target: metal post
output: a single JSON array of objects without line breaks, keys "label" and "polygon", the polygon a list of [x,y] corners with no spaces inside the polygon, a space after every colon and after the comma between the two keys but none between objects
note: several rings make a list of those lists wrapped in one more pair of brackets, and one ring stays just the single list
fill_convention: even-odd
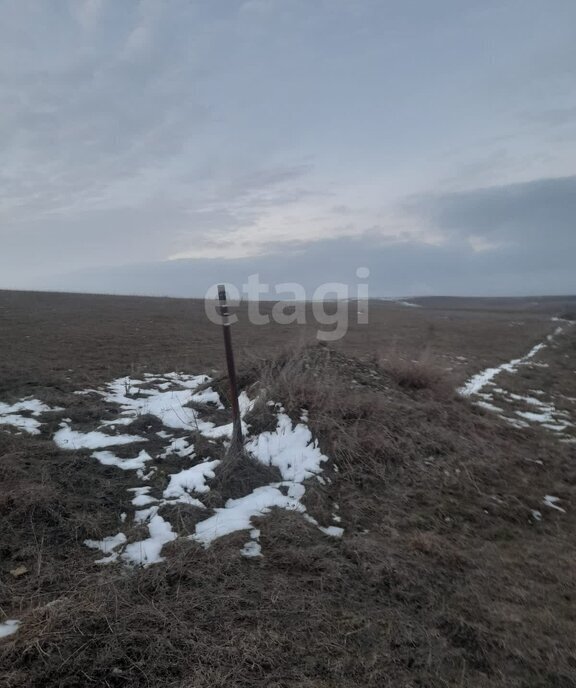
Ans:
[{"label": "metal post", "polygon": [[233,351],[229,318],[229,311],[227,301],[225,285],[218,285],[218,294],[220,305],[220,312],[222,319],[223,331],[227,365],[231,396],[231,402],[233,422],[233,432],[232,443],[237,450],[241,447],[243,439],[242,434],[241,418],[239,406],[235,364]]}]

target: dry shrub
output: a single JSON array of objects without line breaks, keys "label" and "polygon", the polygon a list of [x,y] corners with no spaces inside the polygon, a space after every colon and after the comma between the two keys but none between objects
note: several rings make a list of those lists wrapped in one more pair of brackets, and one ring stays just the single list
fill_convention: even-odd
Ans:
[{"label": "dry shrub", "polygon": [[280,482],[282,478],[280,472],[276,467],[264,465],[245,452],[229,452],[225,458],[215,470],[215,477],[210,484],[210,491],[207,496],[207,502],[211,507],[223,506],[228,499],[236,499],[250,493],[256,488],[267,485],[273,482]]},{"label": "dry shrub", "polygon": [[448,373],[439,365],[435,362],[429,350],[425,350],[417,360],[410,360],[403,357],[393,350],[386,355],[379,356],[378,361],[380,367],[389,374],[396,383],[404,390],[414,392],[426,390],[440,398],[448,398],[454,395],[454,385]]},{"label": "dry shrub", "polygon": [[290,413],[299,416],[302,409],[314,410],[333,407],[336,398],[342,393],[341,384],[331,364],[331,350],[322,346],[310,347],[300,346],[295,348],[285,348],[276,358],[261,361],[257,368],[257,376],[262,394],[260,402],[265,403],[270,400],[280,402]]},{"label": "dry shrub", "polygon": [[[277,423],[275,403],[280,403],[293,422],[299,422],[303,411],[308,412],[308,424],[322,451],[331,460],[324,470],[330,477],[333,485],[346,491],[351,485],[356,489],[368,486],[371,493],[386,481],[402,462],[408,460],[420,451],[409,431],[404,437],[394,429],[400,430],[400,419],[390,415],[390,404],[387,389],[392,385],[388,376],[371,364],[364,363],[321,345],[282,350],[278,357],[258,362],[255,368],[260,383],[257,387],[258,398],[254,407],[246,419],[252,431],[275,430]],[[323,525],[329,525],[333,511],[334,489],[323,489],[313,482],[308,488],[304,501],[311,514]],[[373,505],[366,499],[353,502],[352,510],[359,524],[369,523],[373,513]]]}]

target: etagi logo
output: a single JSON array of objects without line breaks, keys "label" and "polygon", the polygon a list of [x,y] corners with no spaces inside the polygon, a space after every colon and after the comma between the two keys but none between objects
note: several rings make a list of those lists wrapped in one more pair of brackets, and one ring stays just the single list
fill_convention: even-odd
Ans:
[{"label": "etagi logo", "polygon": [[[315,336],[322,341],[336,341],[345,336],[348,330],[350,313],[356,311],[357,324],[368,324],[368,309],[369,289],[367,281],[371,271],[365,267],[359,267],[356,271],[356,276],[360,281],[354,285],[338,282],[329,282],[320,284],[308,299],[304,285],[294,282],[280,283],[273,285],[261,282],[258,272],[250,275],[240,291],[234,284],[225,284],[229,306],[237,306],[243,301],[247,303],[247,314],[249,322],[254,325],[264,325],[274,322],[281,324],[307,324],[308,317],[320,326]],[[222,325],[218,302],[218,285],[214,284],[207,290],[204,300],[206,315],[211,322]],[[270,312],[261,312],[261,301],[275,302]],[[238,321],[238,315],[231,314],[228,321],[231,325]]]}]

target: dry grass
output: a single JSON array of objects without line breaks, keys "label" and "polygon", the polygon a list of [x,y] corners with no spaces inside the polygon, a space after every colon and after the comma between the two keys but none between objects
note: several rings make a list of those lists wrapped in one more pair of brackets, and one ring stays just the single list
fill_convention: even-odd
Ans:
[{"label": "dry grass", "polygon": [[390,375],[395,382],[403,389],[414,391],[429,390],[433,392],[435,396],[450,396],[454,390],[454,381],[439,362],[435,361],[429,349],[427,349],[416,360],[409,360],[399,355],[397,351],[393,351],[387,355],[378,357],[379,366]]},{"label": "dry grass", "polygon": [[210,507],[223,506],[228,499],[236,499],[250,493],[257,488],[275,482],[280,482],[282,478],[278,468],[264,465],[256,460],[244,451],[239,452],[235,451],[228,454],[215,471],[215,478],[211,481],[209,497]]},{"label": "dry grass", "polygon": [[[429,378],[425,385],[404,384],[386,364],[376,365],[366,349],[362,360],[325,347],[305,347],[270,361],[265,355],[248,366],[242,382],[265,387],[266,395],[249,419],[254,428],[271,430],[275,420],[265,400],[280,401],[295,420],[305,408],[324,452],[332,458],[327,485],[310,484],[305,502],[321,523],[338,507],[345,533],[342,541],[327,537],[297,514],[279,511],[259,521],[264,558],[247,560],[238,554],[247,534],[224,537],[208,550],[184,539],[166,546],[167,562],[144,570],[110,567],[98,570],[82,540],[111,534],[126,503],[126,492],[114,469],[91,462],[85,454],[64,453],[44,438],[13,437],[0,430],[0,518],[0,613],[23,621],[18,633],[0,642],[0,685],[10,688],[56,687],[153,688],[335,688],[417,688],[567,688],[576,684],[573,553],[576,548],[576,474],[573,450],[556,444],[545,432],[515,430],[448,393]],[[270,478],[245,463],[246,475],[225,464],[211,487],[220,501]],[[16,396],[25,386],[23,372],[29,351],[13,359],[4,383]],[[128,372],[121,352],[118,359],[102,359],[100,372],[82,370],[80,379]],[[544,509],[543,494],[560,495],[567,513]],[[152,370],[161,366],[162,343],[148,353]],[[44,360],[43,380],[53,382],[67,371],[55,372]],[[89,424],[91,410],[77,405],[77,417]],[[29,572],[16,579],[9,570],[23,564]],[[541,522],[531,519],[532,508],[545,512]],[[179,532],[189,528],[183,514]],[[110,349],[123,348],[121,336]],[[557,355],[575,355],[568,347]],[[420,380],[420,369],[407,375]]]}]

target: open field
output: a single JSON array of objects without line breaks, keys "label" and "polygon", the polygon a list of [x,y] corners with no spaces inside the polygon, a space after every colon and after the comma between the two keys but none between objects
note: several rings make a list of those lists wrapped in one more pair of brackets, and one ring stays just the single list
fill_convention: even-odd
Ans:
[{"label": "open field", "polygon": [[250,326],[243,306],[233,332],[241,374],[247,455],[235,463],[226,453],[230,419],[220,329],[205,319],[202,301],[0,291],[0,635],[0,685],[15,688],[34,686],[303,687],[318,688],[374,686],[561,688],[576,685],[576,323],[576,298],[512,299],[415,299],[416,307],[382,300],[371,303],[369,325],[354,324],[356,305],[350,304],[351,327],[345,339],[327,347],[315,344],[316,324]]}]

